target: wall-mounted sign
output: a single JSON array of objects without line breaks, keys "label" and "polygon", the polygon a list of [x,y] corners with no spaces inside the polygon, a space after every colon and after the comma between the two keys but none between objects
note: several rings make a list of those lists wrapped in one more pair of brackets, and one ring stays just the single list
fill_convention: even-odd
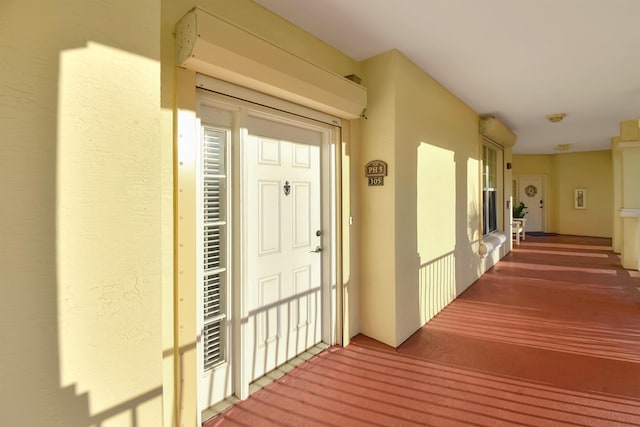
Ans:
[{"label": "wall-mounted sign", "polygon": [[384,184],[384,177],[368,177],[368,185],[371,186],[383,186]]},{"label": "wall-mounted sign", "polygon": [[387,163],[383,161],[379,160],[373,160],[365,165],[365,175],[368,179],[368,186],[384,186],[384,177],[387,176]]}]

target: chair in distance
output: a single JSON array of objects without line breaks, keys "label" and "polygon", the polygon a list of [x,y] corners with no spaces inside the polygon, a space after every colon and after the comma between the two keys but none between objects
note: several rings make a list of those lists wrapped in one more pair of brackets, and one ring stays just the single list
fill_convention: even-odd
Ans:
[{"label": "chair in distance", "polygon": [[521,237],[524,241],[524,229],[522,221],[520,221],[516,219],[514,219],[512,225],[512,236],[515,241],[516,241],[516,246],[520,244]]}]

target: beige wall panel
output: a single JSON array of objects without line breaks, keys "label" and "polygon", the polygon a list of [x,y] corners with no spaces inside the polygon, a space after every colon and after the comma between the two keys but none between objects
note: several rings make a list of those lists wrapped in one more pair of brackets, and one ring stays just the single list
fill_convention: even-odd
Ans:
[{"label": "beige wall panel", "polygon": [[[613,174],[611,150],[604,151],[558,154],[554,158],[556,205],[556,217],[557,223],[556,232],[563,234],[602,237],[611,237],[613,218],[612,214],[613,196],[612,192],[613,184]],[[587,209],[574,209],[574,191],[577,187],[587,189]]]},{"label": "beige wall panel", "polygon": [[636,141],[640,140],[640,120],[626,120],[621,122],[620,123],[620,141]]},{"label": "beige wall panel", "polygon": [[640,145],[639,147],[629,148],[624,148],[622,151],[622,180],[623,184],[622,191],[622,200],[624,208],[632,208],[636,209],[640,208]]},{"label": "beige wall panel", "polygon": [[397,344],[399,344],[464,290],[479,277],[480,259],[477,252],[480,237],[479,222],[480,208],[478,115],[399,52],[393,51],[397,71],[396,120],[396,182],[395,186],[396,278]]},{"label": "beige wall panel", "polygon": [[[398,172],[394,151],[395,139],[395,101],[394,58],[392,53],[386,53],[364,62],[365,71],[363,83],[368,89],[369,102],[367,112],[368,119],[361,122],[362,128],[361,159],[357,167],[359,174],[353,188],[359,193],[361,214],[359,219],[361,235],[360,243],[361,270],[360,307],[361,311],[360,320],[361,332],[367,335],[392,346],[396,346],[395,263],[395,177]],[[389,176],[385,177],[384,186],[368,186],[364,173],[365,164],[372,160],[382,160],[388,163]]]},{"label": "beige wall panel", "polygon": [[[480,236],[479,211],[480,207],[478,115],[397,51],[390,51],[365,62],[365,83],[369,92],[368,120],[362,122],[362,167],[370,160],[379,159],[389,162],[389,174],[383,187],[367,187],[364,178],[360,187],[362,215],[362,274],[361,322],[362,332],[393,346],[397,346],[480,276],[481,264],[477,253]],[[391,322],[392,330],[386,330]]]},{"label": "beige wall panel", "polygon": [[3,58],[0,80],[10,84],[0,104],[0,129],[4,132],[0,165],[3,200],[0,208],[3,242],[0,265],[4,294],[0,301],[0,332],[5,350],[0,361],[4,367],[0,397],[4,425],[108,426],[157,426],[162,424],[162,372],[161,295],[171,251],[162,245],[171,224],[162,219],[168,205],[160,202],[165,192],[159,140],[160,101],[159,30],[159,1],[124,2],[68,1],[63,4],[42,1],[4,2],[0,5],[0,52]]},{"label": "beige wall panel", "polygon": [[513,164],[512,171],[513,175],[532,175],[539,174],[547,176],[548,178],[552,178],[553,168],[553,155],[545,155],[513,154],[512,158]]}]

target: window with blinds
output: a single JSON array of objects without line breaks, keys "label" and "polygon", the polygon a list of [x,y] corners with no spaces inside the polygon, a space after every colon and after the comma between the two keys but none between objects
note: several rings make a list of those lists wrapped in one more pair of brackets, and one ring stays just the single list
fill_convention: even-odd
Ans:
[{"label": "window with blinds", "polygon": [[202,196],[202,275],[203,350],[204,362],[204,371],[210,369],[226,360],[227,339],[226,334],[227,306],[227,267],[226,244],[228,231],[226,193],[227,184],[226,165],[226,147],[229,134],[227,130],[204,126],[203,130],[202,151]]},{"label": "window with blinds", "polygon": [[483,192],[483,236],[497,230],[497,192],[498,188],[497,169],[497,151],[490,147],[484,144],[483,149],[483,172],[482,176]]}]

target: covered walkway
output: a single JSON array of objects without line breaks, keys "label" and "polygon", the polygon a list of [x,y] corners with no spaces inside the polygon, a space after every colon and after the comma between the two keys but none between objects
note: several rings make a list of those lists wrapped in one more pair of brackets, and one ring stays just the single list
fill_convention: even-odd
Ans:
[{"label": "covered walkway", "polygon": [[524,242],[396,350],[359,335],[347,348],[330,348],[254,394],[248,399],[206,422],[204,426],[373,426],[497,426],[501,425],[538,426],[640,426],[640,273],[620,268],[620,258],[611,251],[610,239],[558,236],[528,237]]}]

